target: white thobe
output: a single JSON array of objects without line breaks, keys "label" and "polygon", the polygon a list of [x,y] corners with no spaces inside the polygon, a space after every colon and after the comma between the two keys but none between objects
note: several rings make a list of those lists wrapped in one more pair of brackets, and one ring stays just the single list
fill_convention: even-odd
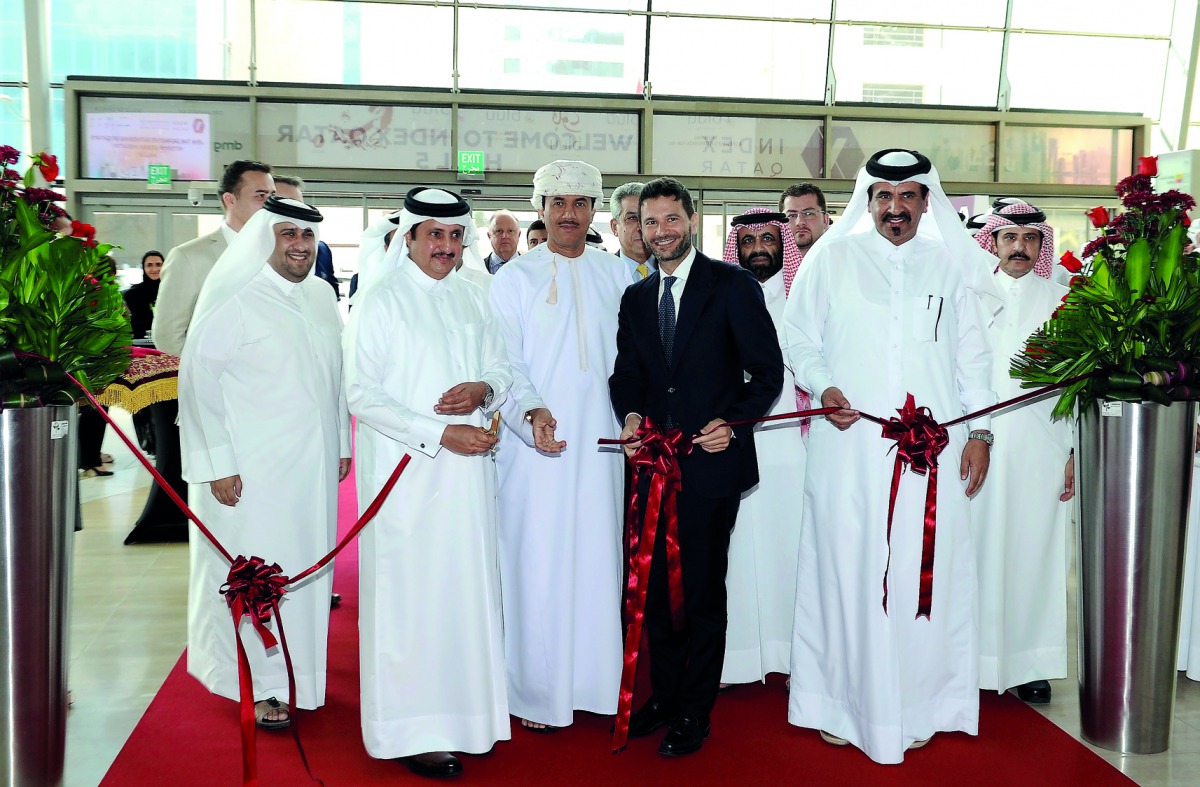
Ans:
[{"label": "white thobe", "polygon": [[[266,265],[246,287],[189,331],[179,373],[181,452],[192,508],[231,555],[259,556],[291,577],[312,565],[332,548],[336,534],[339,457],[350,457],[349,420],[342,391],[341,320],[328,284],[312,276],[299,283],[289,282]],[[239,696],[237,659],[229,608],[219,591],[231,566],[193,524],[189,526],[190,572],[188,607],[188,671],[212,692],[235,699]],[[279,605],[296,681],[296,705],[306,709],[320,707],[325,699],[328,618],[332,579],[332,565],[286,593]],[[269,651],[246,619],[239,627],[252,669],[255,701],[274,696],[286,702],[288,687],[284,658],[278,647]],[[239,474],[243,485],[241,498],[233,508],[219,503],[210,491],[209,482]]]},{"label": "white thobe", "polygon": [[392,758],[434,751],[486,752],[510,735],[504,676],[502,614],[496,538],[495,468],[491,454],[464,456],[440,447],[441,435],[449,424],[489,425],[479,409],[468,415],[438,415],[433,408],[443,393],[462,382],[488,382],[499,402],[510,386],[510,373],[481,290],[454,272],[440,281],[429,277],[408,259],[366,292],[354,308],[345,340],[347,401],[357,420],[357,486],[360,511],[367,508],[406,452],[412,460],[375,519],[360,535],[360,648],[361,716],[365,748],[373,758]]},{"label": "white thobe", "polygon": [[[596,445],[597,438],[614,438],[621,432],[609,400],[607,380],[615,363],[617,317],[622,294],[630,279],[618,257],[590,248],[574,260],[553,252],[544,244],[504,265],[494,276],[490,299],[513,371],[513,392],[502,408],[506,433],[497,453],[500,488],[500,539],[510,708],[517,717],[554,726],[570,725],[575,709],[604,714],[616,713],[622,658],[621,606],[623,458]],[[537,452],[524,412],[546,406],[557,420],[556,438],[568,444],[559,455]]]},{"label": "white thobe", "polygon": [[1188,516],[1187,537],[1184,562],[1182,606],[1178,654],[1178,670],[1186,670],[1187,678],[1200,681],[1200,453],[1196,453],[1194,463],[1192,489]]},{"label": "white thobe", "polygon": [[[965,488],[957,470],[969,427],[965,424],[949,429],[949,443],[940,455],[931,618],[916,619],[927,477],[907,472],[900,479],[891,538],[890,573],[886,522],[895,446],[881,437],[879,425],[862,419],[841,433],[826,419],[817,419],[810,432],[792,653],[789,722],[843,736],[879,763],[900,763],[907,745],[941,731],[977,732],[979,707],[976,581]],[[839,388],[853,407],[882,418],[893,417],[909,393],[941,423],[996,403],[990,387],[991,356],[979,297],[965,286],[961,270],[942,245],[919,236],[898,248],[873,231],[821,243],[808,254],[794,282],[784,312],[787,349],[798,384],[814,393],[816,401],[831,385]],[[888,611],[882,605],[884,574],[888,576]],[[971,428],[987,428],[987,417],[972,422]]]},{"label": "white thobe", "polygon": [[[788,673],[795,603],[796,579],[806,458],[806,450],[798,419],[763,423],[754,428],[760,482],[743,494],[730,542],[727,573],[728,623],[721,683],[744,683],[762,680],[769,672]],[[784,278],[781,270],[762,285],[767,308],[777,329],[779,342],[783,345]],[[767,415],[794,412],[796,405],[794,376],[785,358],[783,391]]]},{"label": "white thobe", "polygon": [[[1036,680],[1065,678],[1067,674],[1067,582],[1070,512],[1074,503],[1061,503],[1065,466],[1073,443],[1069,420],[1051,421],[1051,413],[1059,395],[1055,394],[992,414],[992,430],[995,437],[986,483],[971,502],[971,523],[979,576],[980,688],[1000,691]],[[1004,302],[988,330],[993,349],[992,387],[1003,401],[1028,393],[1010,374],[1011,360],[1020,352],[1029,336],[1060,306],[1067,288],[1031,273],[1015,280],[1000,270],[995,274],[996,288]]]}]

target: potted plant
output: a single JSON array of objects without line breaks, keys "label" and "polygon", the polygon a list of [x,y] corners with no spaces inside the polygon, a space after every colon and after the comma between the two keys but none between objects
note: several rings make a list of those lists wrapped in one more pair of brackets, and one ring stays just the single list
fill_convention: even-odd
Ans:
[{"label": "potted plant", "polygon": [[1200,257],[1187,246],[1188,211],[1196,204],[1191,196],[1172,190],[1159,193],[1154,190],[1155,158],[1142,157],[1137,173],[1120,181],[1115,188],[1125,210],[1114,218],[1101,206],[1087,214],[1101,235],[1084,247],[1082,261],[1067,251],[1060,263],[1075,275],[1061,306],[1012,362],[1012,374],[1030,387],[1064,383],[1053,417],[1078,416],[1076,459],[1079,546],[1078,581],[1080,604],[1080,700],[1082,737],[1098,746],[1128,753],[1154,753],[1168,749],[1174,705],[1182,565],[1200,386]]},{"label": "potted plant", "polygon": [[94,227],[71,220],[57,204],[64,198],[53,190],[34,185],[38,173],[49,183],[58,176],[54,156],[39,153],[23,176],[11,168],[21,159],[18,150],[0,145],[0,468],[8,488],[0,500],[0,562],[7,570],[0,624],[9,632],[1,655],[9,666],[3,677],[12,712],[0,726],[0,743],[8,753],[8,774],[18,784],[60,784],[65,742],[65,634],[70,548],[77,498],[75,403],[82,396],[67,374],[97,393],[128,366],[131,332],[108,255],[110,246],[96,243]]}]

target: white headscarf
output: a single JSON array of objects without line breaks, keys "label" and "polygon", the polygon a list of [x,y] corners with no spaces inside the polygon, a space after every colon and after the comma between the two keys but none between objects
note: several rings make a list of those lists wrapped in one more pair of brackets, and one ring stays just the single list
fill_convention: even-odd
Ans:
[{"label": "white headscarf", "polygon": [[273,227],[281,223],[291,223],[303,229],[311,229],[316,237],[314,241],[314,264],[308,276],[314,275],[316,243],[319,239],[319,223],[323,218],[315,208],[300,201],[271,196],[263,207],[252,215],[217,261],[202,286],[189,327],[189,333],[194,333],[207,317],[237,294],[261,271],[275,250],[276,239]]},{"label": "white headscarf", "polygon": [[[935,240],[946,247],[952,260],[960,266],[966,287],[985,297],[984,309],[991,315],[1003,304],[994,288],[992,273],[996,259],[980,247],[973,237],[964,227],[960,216],[944,192],[936,167],[917,151],[890,149],[876,153],[859,171],[852,196],[841,216],[814,244],[815,248],[843,236],[877,231],[868,209],[868,190],[873,184],[886,182],[893,186],[911,181],[926,186],[929,191],[929,213],[934,220],[930,221],[928,215],[919,221],[917,234]],[[921,169],[927,162],[928,172],[904,172],[905,168]]]},{"label": "white headscarf", "polygon": [[572,160],[556,160],[539,168],[534,175],[531,202],[536,209],[543,209],[543,197],[575,195],[590,197],[598,200],[603,198],[602,177],[600,171],[594,166],[584,161]]},{"label": "white headscarf", "polygon": [[386,252],[385,241],[387,234],[397,230],[399,218],[404,211],[393,212],[371,222],[363,232],[360,238],[358,258],[358,286],[351,302],[356,301],[364,279],[369,279],[378,273]]},{"label": "white headscarf", "polygon": [[[416,187],[408,192],[405,198],[405,208],[386,218],[372,224],[368,232],[385,222],[389,225],[379,233],[378,245],[382,248],[382,236],[394,229],[396,233],[386,252],[379,257],[378,265],[368,261],[365,267],[361,251],[358,286],[356,290],[355,301],[366,291],[410,259],[408,251],[408,233],[414,227],[425,221],[434,220],[444,224],[462,226],[464,230],[463,239],[464,253],[477,242],[478,236],[468,203],[455,193],[437,188]],[[460,215],[446,215],[456,212]]]}]

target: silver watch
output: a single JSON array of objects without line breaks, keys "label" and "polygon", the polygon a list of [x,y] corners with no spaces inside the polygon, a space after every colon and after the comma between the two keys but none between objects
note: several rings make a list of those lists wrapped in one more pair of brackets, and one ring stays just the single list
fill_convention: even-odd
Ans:
[{"label": "silver watch", "polygon": [[485,387],[485,395],[481,404],[481,409],[485,411],[490,410],[494,397],[494,390],[486,381],[482,381]]},{"label": "silver watch", "polygon": [[969,439],[976,439],[985,442],[989,447],[992,447],[994,443],[994,434],[989,431],[977,430],[969,432]]}]

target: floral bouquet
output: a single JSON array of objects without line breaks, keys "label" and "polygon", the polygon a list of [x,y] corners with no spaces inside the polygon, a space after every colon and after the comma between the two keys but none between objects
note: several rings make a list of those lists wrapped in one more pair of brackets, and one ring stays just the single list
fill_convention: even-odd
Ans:
[{"label": "floral bouquet", "polygon": [[1053,412],[1055,419],[1071,414],[1078,399],[1081,413],[1101,400],[1169,402],[1200,399],[1200,254],[1185,251],[1188,211],[1196,205],[1192,196],[1173,190],[1157,194],[1150,179],[1157,174],[1156,157],[1141,157],[1137,173],[1120,181],[1115,189],[1126,211],[1110,219],[1107,208],[1097,207],[1087,213],[1093,225],[1104,232],[1083,249],[1083,262],[1068,250],[1059,263],[1073,274],[1068,294],[1050,319],[1029,338],[1023,351],[1013,359],[1010,373],[1027,387],[1050,385],[1081,377],[1064,388]]},{"label": "floral bouquet", "polygon": [[0,150],[0,407],[70,404],[81,396],[65,375],[73,375],[92,392],[99,392],[128,367],[132,335],[107,245],[96,243],[94,227],[71,219],[56,203],[66,199],[54,190],[33,186],[35,167],[48,183],[59,175],[55,157],[45,153],[31,157],[32,164],[23,176],[11,168],[22,154],[6,144]]}]

